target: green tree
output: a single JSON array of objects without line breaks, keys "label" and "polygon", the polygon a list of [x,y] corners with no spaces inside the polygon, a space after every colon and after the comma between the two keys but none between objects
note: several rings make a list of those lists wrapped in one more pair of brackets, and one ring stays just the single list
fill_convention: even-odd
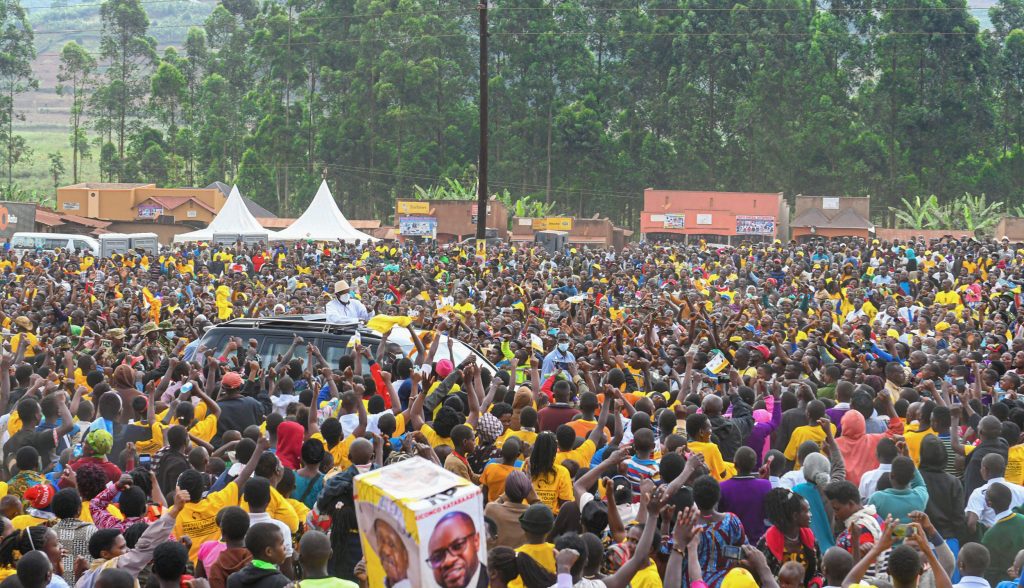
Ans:
[{"label": "green tree", "polygon": [[145,81],[145,73],[156,59],[155,40],[147,34],[149,19],[139,0],[103,0],[100,12],[102,26],[100,41],[100,53],[103,60],[108,63],[104,92],[100,96],[102,102],[100,112],[111,120],[103,121],[116,137],[118,165],[113,167],[118,179],[124,181],[123,177],[126,142],[141,113],[141,106],[149,88]]},{"label": "green tree", "polygon": [[79,162],[82,157],[87,157],[89,153],[89,145],[83,125],[83,119],[86,100],[86,93],[92,82],[92,77],[97,65],[95,58],[79,44],[71,40],[62,49],[56,89],[58,95],[71,95],[70,120],[71,127],[69,142],[72,149],[72,182],[79,183]]},{"label": "green tree", "polygon": [[52,178],[55,192],[59,186],[61,180],[66,173],[63,156],[60,152],[53,152],[47,154],[50,163],[49,168],[50,177]]},{"label": "green tree", "polygon": [[26,156],[24,139],[14,133],[14,123],[16,119],[23,119],[23,115],[15,111],[15,96],[38,86],[32,70],[32,62],[36,56],[34,45],[34,36],[25,11],[18,0],[0,0],[0,85],[2,109],[0,116],[0,133],[6,152],[7,184],[9,189],[13,184],[13,168],[16,163]]}]

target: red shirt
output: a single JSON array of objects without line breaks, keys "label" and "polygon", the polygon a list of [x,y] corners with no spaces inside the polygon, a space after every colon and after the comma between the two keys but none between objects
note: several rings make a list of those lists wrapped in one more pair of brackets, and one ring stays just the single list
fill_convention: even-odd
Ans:
[{"label": "red shirt", "polygon": [[85,464],[92,464],[100,466],[104,471],[109,481],[116,484],[122,475],[122,470],[116,465],[108,460],[104,460],[94,457],[83,457],[73,462],[69,463],[69,467],[77,473],[78,469]]}]

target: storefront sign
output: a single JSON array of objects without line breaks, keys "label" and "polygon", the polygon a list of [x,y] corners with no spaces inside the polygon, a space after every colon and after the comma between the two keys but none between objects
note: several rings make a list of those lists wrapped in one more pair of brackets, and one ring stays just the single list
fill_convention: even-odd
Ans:
[{"label": "storefront sign", "polygon": [[736,216],[736,233],[739,235],[773,235],[775,232],[775,218],[770,216]]},{"label": "storefront sign", "polygon": [[410,216],[399,218],[399,233],[404,236],[411,237],[421,237],[436,238],[437,230],[437,218],[433,217],[417,216]]},{"label": "storefront sign", "polygon": [[683,229],[685,226],[685,214],[663,214],[663,227],[667,229]]},{"label": "storefront sign", "polygon": [[430,206],[430,202],[412,201],[399,201],[397,204],[397,213],[400,214],[421,215],[425,215],[429,214]]}]

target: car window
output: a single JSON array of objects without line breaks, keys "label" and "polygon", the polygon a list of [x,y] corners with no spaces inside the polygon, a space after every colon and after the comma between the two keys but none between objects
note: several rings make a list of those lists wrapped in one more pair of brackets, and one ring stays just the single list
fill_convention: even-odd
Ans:
[{"label": "car window", "polygon": [[47,238],[43,240],[42,249],[47,250],[54,250],[58,248],[67,248],[69,243],[68,239],[64,238]]},{"label": "car window", "polygon": [[91,251],[90,245],[86,241],[77,239],[73,241],[73,243],[75,250],[80,251]]},{"label": "car window", "polygon": [[[471,354],[477,356],[477,365],[483,365],[493,374],[494,370],[488,362],[478,353],[468,346],[456,339],[452,352],[454,358],[454,362],[457,366]],[[401,346],[404,353],[409,357],[413,357],[414,346],[410,337],[408,329],[393,329],[388,340]],[[442,335],[437,352],[435,356],[435,361],[447,357],[447,337]]]},{"label": "car window", "polygon": [[[351,353],[354,350],[346,345],[348,341],[347,339],[337,339],[327,340],[320,343],[320,347],[321,353],[328,364],[333,369],[337,369],[340,358]],[[364,357],[362,360],[362,374],[369,374],[370,367],[368,360]],[[375,353],[376,347],[376,343],[364,342],[371,351],[371,355]]]},{"label": "car window", "polygon": [[[273,363],[277,362],[279,357],[283,356],[288,350],[292,343],[292,337],[268,337],[262,342],[259,352],[261,364],[265,370]],[[292,358],[300,358],[307,361],[307,350],[305,345],[296,346]],[[242,339],[248,340],[247,336]]]}]

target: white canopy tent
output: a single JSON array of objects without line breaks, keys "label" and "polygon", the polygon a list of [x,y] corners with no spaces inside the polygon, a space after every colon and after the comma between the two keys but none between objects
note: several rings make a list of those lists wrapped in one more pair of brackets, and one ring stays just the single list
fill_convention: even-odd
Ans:
[{"label": "white canopy tent", "polygon": [[274,232],[262,227],[249,211],[237,187],[233,186],[226,202],[220,211],[207,227],[199,230],[177,235],[173,238],[175,243],[203,241],[210,241],[215,234],[237,235],[247,237],[262,236],[265,241],[272,239]]},{"label": "white canopy tent", "polygon": [[288,227],[271,235],[271,241],[295,241],[299,240],[330,241],[342,240],[346,242],[361,241],[376,241],[379,240],[354,228],[339,209],[325,181],[323,180],[314,198],[303,214]]}]

